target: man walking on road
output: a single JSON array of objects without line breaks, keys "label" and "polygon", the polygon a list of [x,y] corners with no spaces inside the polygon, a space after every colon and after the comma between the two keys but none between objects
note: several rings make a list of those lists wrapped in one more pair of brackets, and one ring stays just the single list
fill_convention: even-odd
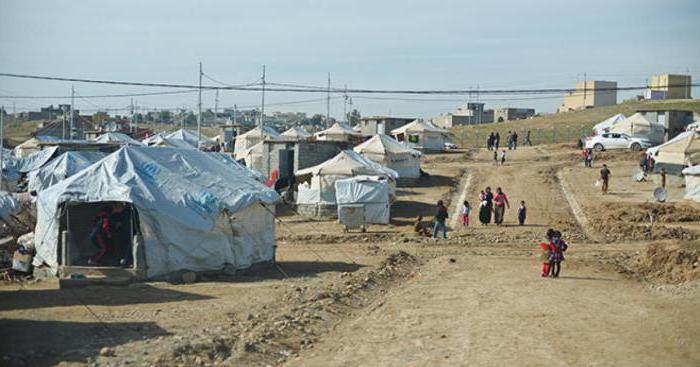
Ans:
[{"label": "man walking on road", "polygon": [[611,173],[606,164],[603,164],[603,167],[600,172],[600,178],[602,185],[602,193],[605,194],[608,192],[609,180]]},{"label": "man walking on road", "polygon": [[532,146],[531,137],[531,132],[529,129],[526,133],[525,142],[522,144],[525,145]]},{"label": "man walking on road", "polygon": [[435,217],[435,224],[433,234],[433,239],[437,241],[439,231],[442,229],[443,239],[447,239],[447,234],[446,219],[448,218],[448,214],[447,209],[444,205],[443,201],[439,200],[437,204],[437,209]]}]

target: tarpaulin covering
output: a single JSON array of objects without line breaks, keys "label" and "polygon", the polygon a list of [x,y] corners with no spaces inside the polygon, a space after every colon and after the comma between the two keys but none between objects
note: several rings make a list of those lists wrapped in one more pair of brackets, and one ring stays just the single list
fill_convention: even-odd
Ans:
[{"label": "tarpaulin covering", "polygon": [[21,211],[21,206],[13,196],[9,193],[5,191],[0,191],[0,218],[6,221],[8,221],[11,215],[15,215]]},{"label": "tarpaulin covering", "polygon": [[36,256],[34,260],[35,266],[45,262],[56,271],[58,264],[59,227],[62,204],[92,203],[113,201],[131,203],[138,213],[145,255],[147,277],[153,277],[184,269],[198,271],[221,269],[228,263],[237,268],[244,268],[256,263],[274,259],[274,214],[262,205],[278,202],[277,193],[208,153],[192,150],[125,146],[97,163],[39,193],[37,204],[38,217],[35,233]]},{"label": "tarpaulin covering", "polygon": [[88,167],[106,156],[106,153],[95,151],[69,151],[57,157],[39,169],[29,172],[28,177],[28,191],[35,191],[39,192],[71,176]]},{"label": "tarpaulin covering", "polygon": [[599,134],[603,133],[607,131],[614,125],[626,119],[626,117],[622,114],[617,114],[593,126],[593,130],[595,134]]},{"label": "tarpaulin covering", "polygon": [[125,134],[121,133],[111,132],[103,134],[98,137],[94,139],[94,141],[100,143],[127,144],[139,146],[143,145],[142,143],[135,139]]},{"label": "tarpaulin covering", "polygon": [[696,202],[700,202],[700,166],[694,166],[692,167],[685,168],[682,172],[685,178],[685,199],[692,200]]},{"label": "tarpaulin covering", "polygon": [[367,141],[355,147],[353,150],[366,158],[396,171],[401,178],[416,178],[420,177],[420,166],[421,152],[407,147],[403,145],[391,137],[383,134],[378,134]]},{"label": "tarpaulin covering", "polygon": [[36,152],[26,157],[19,160],[17,167],[18,172],[22,173],[26,173],[40,168],[50,161],[54,156],[59,147],[56,146],[52,146]]},{"label": "tarpaulin covering", "polygon": [[385,177],[375,177],[360,176],[344,179],[335,180],[335,188],[337,203],[339,208],[345,204],[355,205],[360,204],[364,207],[364,217],[366,223],[388,224],[390,220],[391,187],[388,181]]}]

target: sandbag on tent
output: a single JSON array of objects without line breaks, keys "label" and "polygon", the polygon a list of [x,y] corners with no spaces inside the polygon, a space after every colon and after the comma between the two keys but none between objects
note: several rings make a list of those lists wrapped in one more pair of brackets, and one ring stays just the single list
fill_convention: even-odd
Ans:
[{"label": "sandbag on tent", "polygon": [[411,148],[426,151],[443,151],[445,148],[445,143],[449,141],[449,131],[439,128],[421,119],[418,119],[413,122],[391,131],[391,135],[398,141]]},{"label": "sandbag on tent", "polygon": [[364,213],[364,223],[389,224],[390,220],[390,207],[393,200],[393,196],[392,189],[386,177],[370,176],[358,176],[350,178],[335,180],[335,187],[338,210],[344,205],[362,205]]},{"label": "sandbag on tent", "polygon": [[279,133],[275,130],[269,127],[263,126],[258,126],[253,129],[247,132],[236,137],[235,142],[234,149],[234,153],[241,154],[255,145],[265,140],[274,140],[279,138]]},{"label": "sandbag on tent", "polygon": [[649,120],[639,113],[635,113],[635,114],[611,126],[609,131],[612,133],[622,133],[630,136],[644,138],[649,140],[654,143],[659,144],[664,142],[665,138],[665,127],[661,124],[649,121]]},{"label": "sandbag on tent", "polygon": [[57,157],[39,169],[29,172],[28,177],[28,191],[33,191],[40,192],[53,185],[67,178],[88,167],[106,156],[108,154],[97,151],[69,151]]},{"label": "sandbag on tent", "polygon": [[617,114],[593,126],[593,132],[596,134],[601,134],[610,130],[611,127],[627,118],[622,114]]},{"label": "sandbag on tent", "polygon": [[685,179],[685,199],[692,200],[696,202],[700,202],[700,166],[691,166],[693,167],[688,167],[683,170],[682,173]]},{"label": "sandbag on tent", "polygon": [[75,244],[75,249],[67,252],[73,255],[68,264],[72,264],[75,257],[81,258],[88,254],[77,251],[81,244],[90,243],[90,229],[79,230],[84,224],[81,220],[93,207],[115,202],[132,207],[138,219],[133,226],[141,231],[133,251],[143,268],[146,277],[151,278],[181,270],[200,271],[221,269],[228,264],[237,269],[246,268],[255,263],[271,261],[274,257],[275,238],[274,213],[263,205],[276,203],[280,198],[275,192],[207,153],[193,150],[125,146],[100,161],[40,193],[37,201],[38,217],[35,233],[36,265],[46,264],[56,271],[62,263],[58,257],[62,231],[67,230],[72,240],[66,246]]},{"label": "sandbag on tent", "polygon": [[111,132],[103,134],[98,137],[94,139],[95,142],[109,144],[127,144],[139,146],[143,145],[141,142],[125,134],[121,133]]},{"label": "sandbag on tent", "polygon": [[325,130],[320,131],[314,134],[315,140],[326,141],[333,141],[350,142],[357,139],[361,138],[362,134],[353,130],[352,128],[344,124],[336,122],[332,126]]},{"label": "sandbag on tent", "polygon": [[401,180],[409,179],[414,180],[420,177],[420,161],[422,154],[416,150],[408,148],[389,136],[382,134],[377,134],[367,141],[355,147],[354,151],[371,160],[395,171],[399,174]]},{"label": "sandbag on tent", "polygon": [[26,157],[19,160],[17,166],[17,171],[21,173],[26,173],[40,168],[50,161],[56,154],[58,150],[58,146],[52,146],[36,152]]}]

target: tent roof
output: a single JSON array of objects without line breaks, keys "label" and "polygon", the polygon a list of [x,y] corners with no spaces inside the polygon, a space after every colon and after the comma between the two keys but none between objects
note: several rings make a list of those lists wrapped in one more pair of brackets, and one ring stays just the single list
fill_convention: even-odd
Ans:
[{"label": "tent roof", "polygon": [[617,114],[597,124],[593,127],[593,130],[597,132],[604,129],[609,128],[617,123],[626,119],[626,117],[622,114]]},{"label": "tent roof", "polygon": [[308,174],[319,175],[340,175],[344,176],[367,175],[382,175],[397,179],[399,176],[397,172],[393,170],[366,159],[359,154],[351,150],[342,150],[339,154],[325,162],[318,165],[297,171],[296,176]]},{"label": "tent roof", "polygon": [[46,188],[51,184],[62,180],[73,175],[105,157],[108,154],[97,151],[68,151],[57,157],[44,166],[29,173],[29,190],[35,190],[39,191]]},{"label": "tent roof", "polygon": [[328,135],[341,135],[358,136],[363,135],[356,131],[352,129],[352,128],[338,122],[337,122],[327,129],[318,132],[314,134],[315,136]]},{"label": "tent roof", "polygon": [[296,138],[305,139],[311,137],[312,135],[302,127],[294,126],[293,126],[281,134],[281,136]]},{"label": "tent roof", "polygon": [[649,120],[640,113],[636,113],[631,116],[625,119],[620,121],[616,124],[612,126],[610,131],[623,131],[634,125],[635,127],[639,126],[650,127],[663,127],[663,125],[653,122]]},{"label": "tent roof", "polygon": [[419,156],[422,154],[418,151],[404,146],[393,138],[383,134],[378,134],[361,144],[357,145],[353,150],[358,153],[383,154],[403,154],[407,153],[415,156]]},{"label": "tent roof", "polygon": [[[197,148],[198,136],[197,132],[192,130],[184,129],[180,129],[164,136],[166,138],[171,140],[176,139],[182,140],[194,147]],[[212,141],[212,139],[202,134],[201,139],[201,143],[208,143]]]},{"label": "tent roof", "polygon": [[700,165],[696,165],[694,166],[688,167],[682,170],[682,174],[687,175],[700,175]]},{"label": "tent roof", "polygon": [[139,146],[143,145],[142,143],[125,134],[121,133],[113,132],[110,132],[103,134],[93,140],[96,142],[103,143],[118,143],[135,145]]},{"label": "tent roof", "polygon": [[686,131],[679,134],[670,140],[660,145],[653,147],[647,149],[647,154],[651,154],[654,155],[661,150],[669,149],[673,146],[683,146],[683,150],[688,144],[690,139],[693,135],[700,134],[699,132],[693,130],[691,131]]},{"label": "tent roof", "polygon": [[391,135],[404,133],[408,132],[410,133],[417,132],[434,132],[446,134],[450,134],[447,130],[439,128],[421,119],[417,119],[410,123],[398,128],[391,131]]},{"label": "tent roof", "polygon": [[58,148],[57,146],[53,146],[33,153],[27,157],[23,158],[18,161],[17,169],[19,172],[26,173],[42,167],[43,166],[52,159]]},{"label": "tent roof", "polygon": [[239,138],[254,137],[259,137],[264,136],[265,138],[269,138],[273,139],[279,137],[279,133],[271,127],[265,126],[259,127],[261,126],[256,126],[255,128],[237,137]]}]

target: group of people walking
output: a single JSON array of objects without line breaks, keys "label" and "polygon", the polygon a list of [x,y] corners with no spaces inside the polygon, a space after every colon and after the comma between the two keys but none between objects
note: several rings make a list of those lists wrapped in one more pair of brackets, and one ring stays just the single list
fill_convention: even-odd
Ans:
[{"label": "group of people walking", "polygon": [[[503,225],[506,208],[510,209],[510,204],[507,196],[501,187],[497,187],[495,195],[492,191],[491,187],[487,187],[479,193],[479,220],[482,225],[488,225],[491,221],[492,213],[495,225]],[[524,201],[521,201],[521,205],[518,209],[518,220],[520,225],[524,225],[527,213],[527,209]]]},{"label": "group of people walking", "polygon": [[[498,151],[500,144],[500,133],[496,131],[491,131],[487,138],[487,149],[490,151]],[[514,130],[512,131],[508,131],[506,137],[506,142],[509,150],[516,150],[518,146],[519,140],[519,134]],[[530,131],[528,130],[522,144],[532,146],[531,137]]]}]

